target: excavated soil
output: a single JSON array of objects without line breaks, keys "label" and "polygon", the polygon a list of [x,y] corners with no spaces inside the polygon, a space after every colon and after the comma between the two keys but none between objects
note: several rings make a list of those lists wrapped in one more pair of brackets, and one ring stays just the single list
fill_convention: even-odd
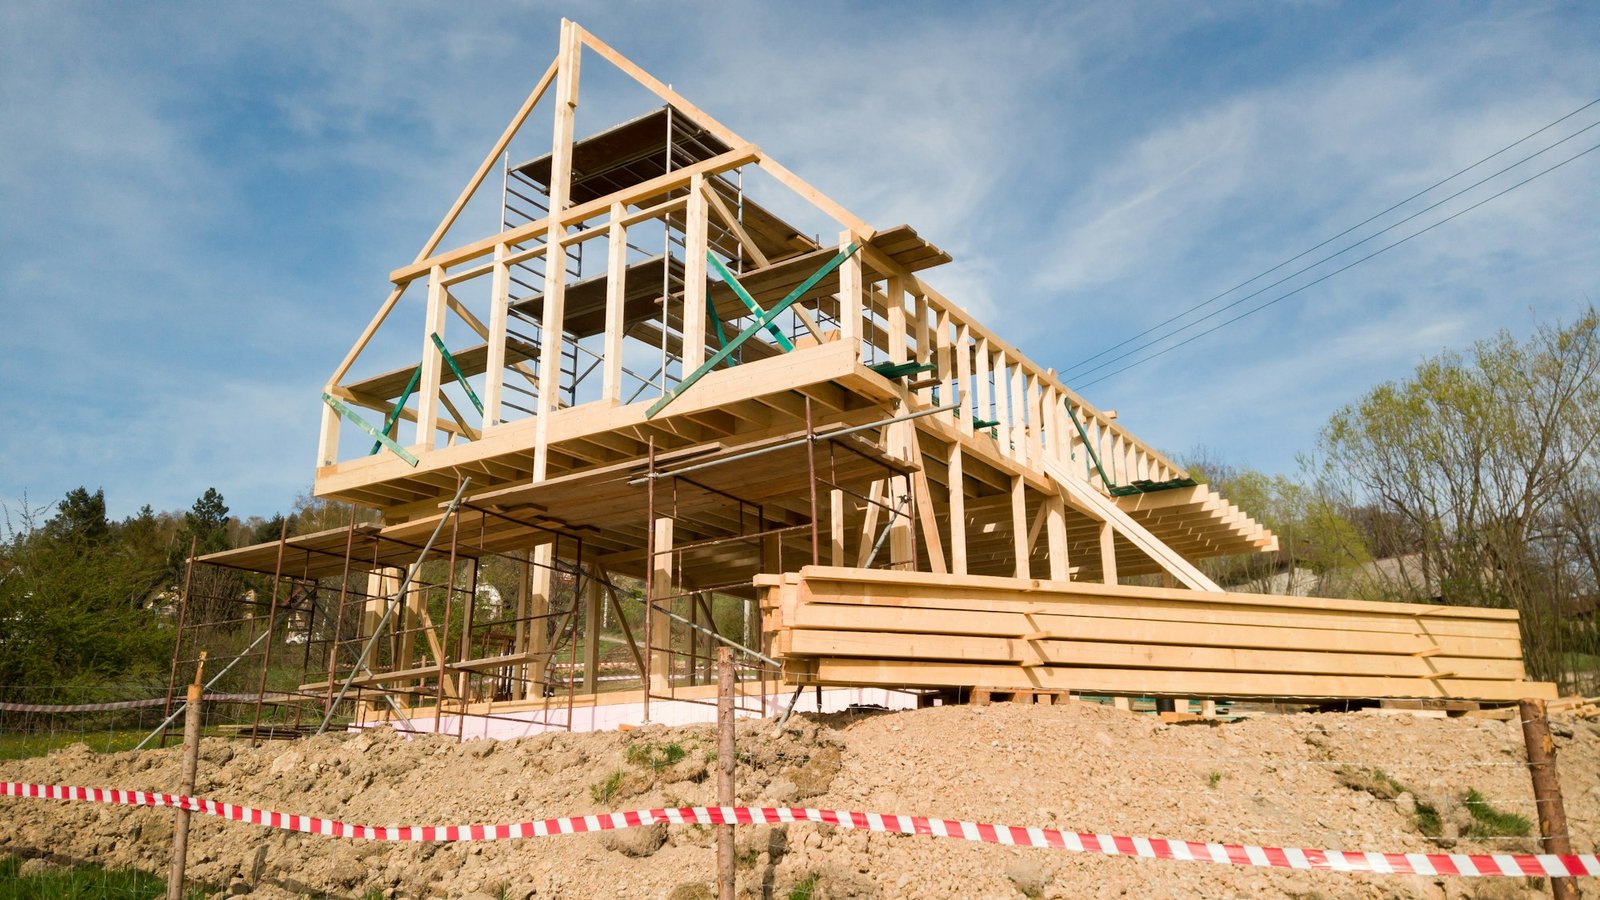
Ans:
[{"label": "excavated soil", "polygon": [[[1474,837],[1464,795],[1474,789],[1498,809],[1535,818],[1518,723],[1351,713],[1260,717],[1237,722],[1176,725],[1090,703],[970,706],[801,720],[774,738],[771,721],[740,723],[738,803],[807,806],[923,815],[1137,836],[1363,850],[1508,852],[1536,850],[1533,839]],[[714,802],[713,732],[698,726],[459,743],[445,738],[404,739],[387,730],[255,747],[240,742],[206,741],[196,792],[218,800],[374,825],[497,823],[581,813]],[[810,884],[812,897],[1230,897],[1514,898],[1542,896],[1538,880],[1433,878],[1284,871],[1087,855],[801,825],[739,829],[740,896],[784,898]],[[190,841],[191,879],[255,897],[669,897],[713,897],[713,829],[690,826],[512,841],[451,844],[388,844],[293,834],[197,816]],[[78,859],[164,872],[173,812],[24,799],[0,799],[0,854],[30,857],[30,867]],[[173,791],[179,779],[177,750],[96,755],[80,745],[42,758],[0,763],[0,780]],[[1600,722],[1552,718],[1574,850],[1593,853],[1600,830]]]}]

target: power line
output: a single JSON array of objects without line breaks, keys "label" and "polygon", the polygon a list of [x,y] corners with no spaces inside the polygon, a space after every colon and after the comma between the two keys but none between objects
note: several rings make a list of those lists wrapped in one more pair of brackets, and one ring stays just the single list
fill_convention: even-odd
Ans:
[{"label": "power line", "polygon": [[1325,274],[1308,283],[1224,321],[1200,333],[1193,335],[1178,343],[1141,358],[1085,384],[1080,388],[1086,388],[1170,352],[1311,287],[1436,228],[1596,150],[1600,150],[1600,144],[1596,144],[1511,186],[1506,188],[1414,233],[1383,247],[1340,268]]},{"label": "power line", "polygon": [[1064,375],[1150,333],[1176,321],[1199,309],[1288,265],[1425,194],[1586,110],[1600,103],[1600,98],[1596,98],[1552,122],[1437,182],[1306,250],[1214,296],[1066,368]]},{"label": "power line", "polygon": [[1193,321],[1111,358],[1089,369],[1076,373],[1076,377],[1086,376],[1157,344],[1289,281],[1364,244],[1453,200],[1600,125],[1598,121],[1489,175],[1325,257],[1294,271],[1277,280],[1216,309]]}]

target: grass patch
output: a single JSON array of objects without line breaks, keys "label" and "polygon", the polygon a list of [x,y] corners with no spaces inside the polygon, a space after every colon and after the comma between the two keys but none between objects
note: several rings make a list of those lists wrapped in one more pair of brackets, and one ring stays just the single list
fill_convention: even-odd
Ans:
[{"label": "grass patch", "polygon": [[589,791],[594,802],[601,804],[608,804],[618,795],[625,776],[622,771],[614,771],[605,779],[590,786]]},{"label": "grass patch", "polygon": [[1475,789],[1469,789],[1465,799],[1465,805],[1473,820],[1472,824],[1466,832],[1469,837],[1517,837],[1530,835],[1532,825],[1528,819],[1518,814],[1504,812],[1495,808]]},{"label": "grass patch", "polygon": [[1415,804],[1414,824],[1421,833],[1429,837],[1438,837],[1442,830],[1442,819],[1434,806],[1416,798],[1416,794],[1379,768],[1357,769],[1342,766],[1337,772],[1339,779],[1346,787],[1364,791],[1382,800],[1394,800],[1402,794],[1411,793]]},{"label": "grass patch", "polygon": [[1436,808],[1430,804],[1417,799],[1415,806],[1415,820],[1418,830],[1428,837],[1438,837],[1442,830],[1442,820]]},{"label": "grass patch", "polygon": [[790,890],[787,895],[787,900],[812,900],[814,894],[820,878],[818,874],[812,873]]},{"label": "grass patch", "polygon": [[[94,751],[106,753],[132,750],[152,729],[116,730],[85,732],[62,732],[16,733],[0,734],[0,760],[6,760],[45,756],[51,751],[79,743],[84,743]],[[177,736],[181,743],[182,726],[177,729]]]},{"label": "grass patch", "polygon": [[[0,900],[148,900],[165,897],[167,884],[163,878],[133,869],[106,869],[97,865],[83,864],[54,868],[47,871],[24,876],[19,873],[24,860],[13,856],[0,858]],[[191,885],[184,895],[191,900],[201,900],[216,891],[200,885]]]},{"label": "grass patch", "polygon": [[630,743],[625,752],[625,757],[630,763],[643,767],[648,767],[657,774],[687,757],[687,751],[680,743],[674,742],[659,746],[644,742]]},{"label": "grass patch", "polygon": [[1222,773],[1213,770],[1208,777],[1208,787],[1214,789],[1218,786],[1222,778]]}]

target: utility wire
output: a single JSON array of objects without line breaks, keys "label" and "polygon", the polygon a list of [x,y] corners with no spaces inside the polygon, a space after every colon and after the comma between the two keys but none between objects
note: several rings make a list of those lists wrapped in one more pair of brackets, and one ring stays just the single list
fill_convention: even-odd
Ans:
[{"label": "utility wire", "polygon": [[1076,373],[1076,377],[1084,377],[1179,334],[1291,280],[1439,207],[1586,132],[1600,126],[1600,120],[1485,177],[1405,217],[1339,250],[1284,276],[1277,280],[1216,309],[1193,321],[1111,358],[1089,369]]},{"label": "utility wire", "polygon": [[1588,154],[1600,149],[1600,144],[1596,144],[1511,186],[1506,188],[1414,233],[1383,247],[1340,268],[1325,274],[1308,283],[1224,321],[1200,333],[1193,335],[1178,343],[1136,360],[1079,387],[1085,388],[1172,351],[1268,307],[1413,239]]},{"label": "utility wire", "polygon": [[1066,374],[1184,317],[1193,312],[1290,264],[1369,223],[1424,195],[1582,112],[1600,103],[1600,98],[1596,98],[1552,122],[1437,182],[1306,250],[1222,292],[1087,358],[1067,367],[1062,374]]}]

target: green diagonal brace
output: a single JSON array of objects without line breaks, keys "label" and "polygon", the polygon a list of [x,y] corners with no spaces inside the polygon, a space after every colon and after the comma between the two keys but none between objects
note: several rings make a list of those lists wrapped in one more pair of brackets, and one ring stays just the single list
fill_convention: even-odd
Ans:
[{"label": "green diagonal brace", "polygon": [[797,301],[808,291],[857,252],[859,246],[853,242],[848,248],[838,254],[766,312],[757,315],[755,322],[745,328],[726,346],[690,374],[682,379],[678,385],[660,398],[647,410],[646,419],[653,417],[716,366],[725,360],[746,340],[762,329],[770,326],[773,320]]},{"label": "green diagonal brace", "polygon": [[[420,364],[414,371],[404,390],[392,409],[387,415],[384,422],[382,432],[387,435],[395,426],[407,402],[419,383],[421,372]],[[382,441],[375,441],[368,455],[373,455],[378,453],[382,447]]]},{"label": "green diagonal brace", "polygon": [[714,325],[719,348],[727,345],[727,339],[722,321],[716,310],[713,299],[708,294],[706,298],[707,313]]},{"label": "green diagonal brace", "polygon": [[1115,486],[1107,476],[1099,458],[1091,443],[1084,426],[1078,418],[1071,404],[1067,401],[1064,405],[1079,433],[1087,453],[1092,461],[1094,466],[1108,491],[1114,490]]},{"label": "green diagonal brace", "polygon": [[322,395],[323,400],[338,413],[372,436],[383,445],[414,467],[418,465],[418,459],[388,436],[360,417],[355,411],[338,399],[325,392]]},{"label": "green diagonal brace", "polygon": [[[759,316],[765,312],[748,292],[741,285],[734,276],[715,255],[708,251],[707,256],[711,264],[736,295],[752,313]],[[780,347],[786,352],[793,350],[793,345],[775,325],[768,324],[768,329]],[[712,307],[712,318],[717,322],[719,338],[722,338],[721,321]],[[711,301],[708,295],[708,306]]]},{"label": "green diagonal brace", "polygon": [[463,372],[440,338],[437,333],[431,333],[430,337],[462,388],[477,411],[482,415],[484,411],[483,405],[469,384]]}]

